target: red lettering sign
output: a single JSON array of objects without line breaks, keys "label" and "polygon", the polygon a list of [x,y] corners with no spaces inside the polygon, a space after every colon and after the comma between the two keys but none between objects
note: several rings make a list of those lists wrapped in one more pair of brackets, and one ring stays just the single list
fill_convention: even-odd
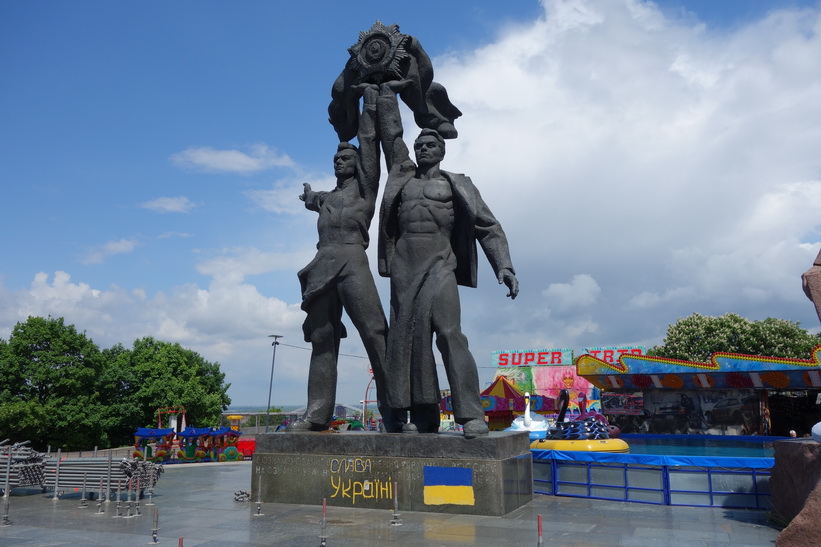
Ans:
[{"label": "red lettering sign", "polygon": [[497,366],[529,366],[562,365],[567,365],[571,357],[568,350],[561,350],[557,351],[547,350],[528,350],[526,351],[518,351],[500,352],[495,355]]}]

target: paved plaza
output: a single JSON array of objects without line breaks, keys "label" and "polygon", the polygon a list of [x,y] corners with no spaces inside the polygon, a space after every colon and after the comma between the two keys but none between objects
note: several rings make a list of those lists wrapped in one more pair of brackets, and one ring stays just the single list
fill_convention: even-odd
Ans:
[{"label": "paved plaza", "polygon": [[[51,493],[42,494],[39,489],[14,489],[10,498],[10,526],[0,528],[0,546],[68,546],[101,545],[121,547],[151,545],[153,510],[158,509],[160,545],[179,545],[180,537],[185,547],[263,545],[304,547],[321,545],[322,506],[262,504],[262,516],[256,516],[256,503],[234,501],[235,491],[250,491],[251,462],[167,465],[149,505],[148,496],[140,503],[141,516],[117,519],[114,502],[80,508],[80,494],[71,494],[54,501]],[[537,495],[533,501],[504,517],[467,516],[417,512],[400,514],[401,525],[392,525],[392,511],[327,507],[326,546],[452,546],[481,545],[509,547],[538,544],[538,515],[542,515],[544,544],[560,546],[714,546],[773,545],[779,531],[767,522],[766,513],[755,511],[662,506]]]}]

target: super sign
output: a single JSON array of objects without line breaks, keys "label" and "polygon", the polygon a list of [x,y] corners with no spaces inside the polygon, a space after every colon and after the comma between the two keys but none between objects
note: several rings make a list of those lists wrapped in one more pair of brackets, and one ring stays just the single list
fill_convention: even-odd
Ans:
[{"label": "super sign", "polygon": [[557,365],[570,365],[573,361],[572,349],[539,349],[537,350],[521,350],[499,351],[493,353],[494,366],[534,366]]}]

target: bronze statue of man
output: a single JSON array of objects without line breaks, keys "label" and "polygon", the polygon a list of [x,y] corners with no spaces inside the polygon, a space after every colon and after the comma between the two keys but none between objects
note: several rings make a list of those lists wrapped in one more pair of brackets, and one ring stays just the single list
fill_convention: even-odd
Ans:
[{"label": "bronze statue of man", "polygon": [[391,278],[390,325],[385,367],[388,406],[398,410],[410,410],[410,422],[402,428],[407,432],[431,433],[438,431],[440,393],[432,346],[434,332],[450,386],[455,421],[463,426],[465,439],[488,434],[481,402],[477,367],[461,329],[461,310],[457,284],[474,288],[477,283],[477,242],[481,245],[500,283],[506,283],[511,299],[518,295],[518,282],[510,259],[507,239],[500,225],[469,178],[439,169],[445,153],[445,141],[435,130],[424,129],[414,144],[415,164],[402,138],[403,130],[396,96],[408,81],[389,81],[381,85],[377,103],[380,137],[389,173],[380,210],[378,265],[380,275]]},{"label": "bronze statue of man", "polygon": [[303,328],[305,340],[312,345],[308,384],[308,405],[303,417],[287,428],[293,431],[327,430],[332,420],[336,395],[337,369],[340,340],[347,335],[341,319],[343,307],[360,334],[376,380],[378,405],[387,432],[401,431],[402,424],[385,405],[385,379],[383,370],[386,344],[387,324],[365,251],[369,242],[368,230],[374,214],[380,174],[380,157],[376,133],[376,99],[379,92],[377,86],[363,83],[355,89],[364,101],[358,125],[359,149],[346,142],[340,143],[333,160],[337,186],[330,192],[315,192],[307,182],[300,198],[308,209],[319,213],[317,225],[319,238],[316,257],[298,273],[303,295],[302,308],[308,313]]}]

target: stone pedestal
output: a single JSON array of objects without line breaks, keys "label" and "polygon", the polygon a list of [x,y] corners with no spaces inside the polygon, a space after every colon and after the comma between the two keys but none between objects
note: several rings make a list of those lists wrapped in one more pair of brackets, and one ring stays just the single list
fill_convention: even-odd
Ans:
[{"label": "stone pedestal", "polygon": [[324,498],[329,505],[352,507],[394,509],[394,497],[400,511],[420,511],[480,515],[502,516],[532,500],[532,464],[528,433],[493,432],[486,437],[467,440],[457,433],[423,434],[386,434],[366,432],[288,432],[257,435],[252,474],[252,501],[260,490],[262,502],[322,505]]},{"label": "stone pedestal", "polygon": [[774,443],[775,455],[775,464],[771,472],[770,482],[771,500],[773,513],[778,519],[789,523],[776,540],[776,546],[807,547],[821,545],[821,502],[821,444],[807,438],[782,440]]}]

